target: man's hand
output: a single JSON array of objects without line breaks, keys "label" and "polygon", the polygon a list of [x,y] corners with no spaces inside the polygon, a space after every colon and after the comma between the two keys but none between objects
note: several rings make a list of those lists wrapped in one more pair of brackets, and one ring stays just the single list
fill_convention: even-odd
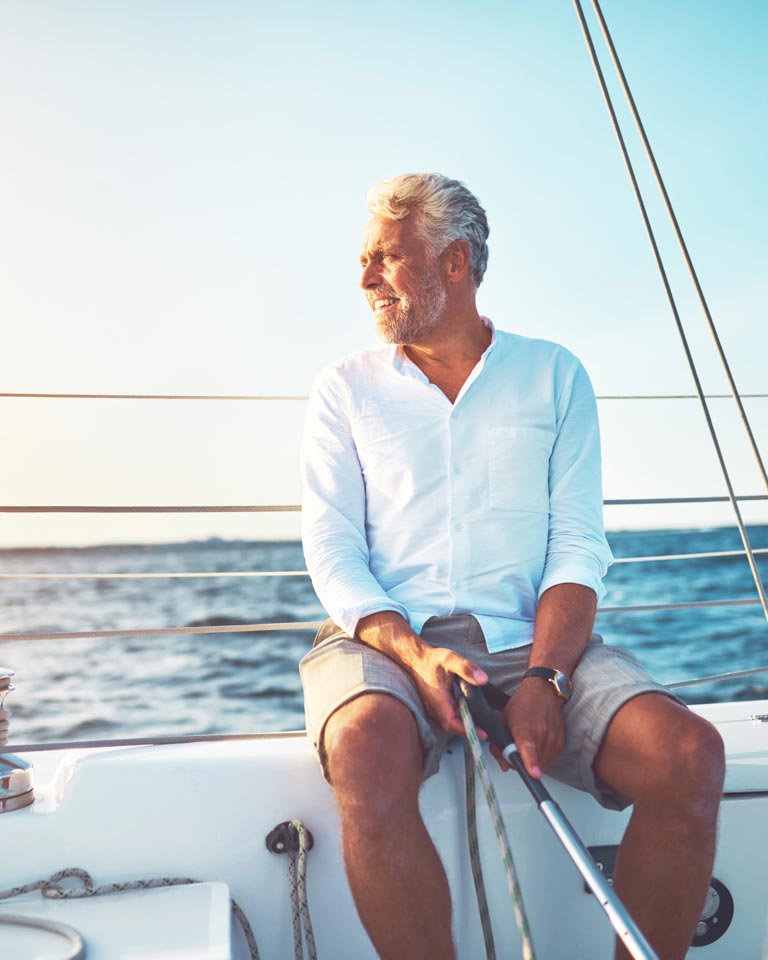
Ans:
[{"label": "man's hand", "polygon": [[[488,677],[476,664],[450,649],[434,647],[423,641],[400,614],[393,611],[382,611],[361,619],[357,625],[356,634],[362,641],[387,655],[406,669],[416,684],[427,712],[447,731],[460,736],[465,735],[458,706],[453,694],[453,684],[456,676],[476,685],[488,683]],[[478,729],[480,739],[487,739],[485,732]]]},{"label": "man's hand", "polygon": [[[514,695],[509,700],[501,717],[512,733],[527,772],[536,779],[540,779],[543,770],[556,759],[564,745],[565,727],[562,711],[563,700],[558,697],[547,680],[534,677],[523,680]],[[503,770],[511,769],[497,749],[491,749]]]},{"label": "man's hand", "polygon": [[[465,733],[458,705],[453,693],[453,685],[456,678],[461,678],[475,685],[482,685],[488,682],[488,677],[482,670],[469,660],[450,649],[435,647],[422,643],[412,661],[406,666],[419,691],[427,712],[447,731],[463,737]],[[479,739],[487,739],[486,733],[478,728]]]}]

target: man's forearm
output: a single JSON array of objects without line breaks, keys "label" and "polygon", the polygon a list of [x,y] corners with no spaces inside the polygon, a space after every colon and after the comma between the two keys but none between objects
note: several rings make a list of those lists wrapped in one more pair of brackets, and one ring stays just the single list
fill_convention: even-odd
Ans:
[{"label": "man's forearm", "polygon": [[[596,594],[591,588],[572,583],[559,583],[546,590],[539,600],[529,667],[549,667],[572,676],[591,634],[597,603]],[[528,773],[536,779],[557,756],[563,748],[565,729],[561,710],[566,702],[545,678],[534,676],[523,681],[510,699],[504,711],[504,720],[512,732]]]},{"label": "man's forearm", "polygon": [[374,613],[360,619],[357,625],[356,634],[360,640],[383,653],[407,668],[411,668],[418,659],[423,642],[404,617],[396,611],[388,610]]},{"label": "man's forearm", "polygon": [[564,583],[548,588],[540,598],[537,610],[533,644],[529,666],[544,666],[560,670],[570,677],[579,661],[592,633],[597,605],[596,593],[590,588],[579,584]]}]

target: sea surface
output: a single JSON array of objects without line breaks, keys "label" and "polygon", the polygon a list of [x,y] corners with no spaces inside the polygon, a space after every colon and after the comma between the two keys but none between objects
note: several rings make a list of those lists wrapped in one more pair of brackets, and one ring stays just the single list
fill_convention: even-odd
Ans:
[{"label": "sea surface", "polygon": [[[304,721],[298,662],[311,645],[313,632],[299,629],[268,633],[153,636],[133,637],[132,629],[323,620],[323,612],[307,576],[134,579],[0,579],[0,633],[125,630],[120,638],[0,641],[0,666],[15,670],[16,691],[5,702],[11,710],[11,743],[22,743],[191,733],[245,733],[303,729]],[[760,605],[600,614],[597,628],[606,641],[631,648],[663,683],[768,665],[768,627]],[[299,571],[305,569],[300,544],[292,542],[209,541],[173,544],[62,549],[21,549],[0,551],[0,573],[129,573]],[[607,574],[605,608],[757,597],[744,555],[733,557],[615,564]],[[608,534],[616,558],[741,550],[740,538],[733,528],[703,530],[623,532]],[[768,698],[768,672],[739,679],[684,688],[679,692],[689,703]],[[754,548],[768,548],[768,525],[749,530]],[[758,558],[763,580],[768,580],[768,553]]]}]

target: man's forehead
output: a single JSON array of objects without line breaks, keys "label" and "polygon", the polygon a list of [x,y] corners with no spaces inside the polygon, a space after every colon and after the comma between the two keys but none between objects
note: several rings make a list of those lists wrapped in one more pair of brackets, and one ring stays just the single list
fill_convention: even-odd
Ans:
[{"label": "man's forehead", "polygon": [[369,221],[364,231],[362,242],[362,254],[370,254],[379,250],[385,250],[421,239],[415,232],[413,224],[404,219],[397,220],[375,217]]}]

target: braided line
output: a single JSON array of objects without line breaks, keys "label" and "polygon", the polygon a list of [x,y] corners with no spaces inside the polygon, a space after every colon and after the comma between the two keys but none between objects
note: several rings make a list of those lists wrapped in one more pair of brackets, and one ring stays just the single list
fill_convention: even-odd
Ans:
[{"label": "braided line", "polygon": [[501,851],[508,885],[512,896],[513,907],[521,939],[523,956],[524,960],[535,960],[535,956],[532,939],[510,846],[508,840],[495,790],[489,776],[478,737],[465,698],[460,697],[459,702],[461,717],[476,769],[481,781]]},{"label": "braided line", "polygon": [[295,819],[291,822],[296,829],[299,837],[298,868],[298,891],[300,912],[308,960],[317,960],[317,954],[309,908],[306,881],[308,846],[307,831],[302,821]]},{"label": "braided line", "polygon": [[288,864],[290,883],[290,893],[294,947],[294,960],[303,960],[303,947],[298,896],[297,857],[296,853],[292,851],[289,854]]},{"label": "braided line", "polygon": [[483,934],[487,960],[496,960],[495,944],[483,877],[482,862],[480,857],[476,813],[476,787],[475,774],[471,749],[468,743],[464,744],[466,806],[467,831],[471,869]]}]

